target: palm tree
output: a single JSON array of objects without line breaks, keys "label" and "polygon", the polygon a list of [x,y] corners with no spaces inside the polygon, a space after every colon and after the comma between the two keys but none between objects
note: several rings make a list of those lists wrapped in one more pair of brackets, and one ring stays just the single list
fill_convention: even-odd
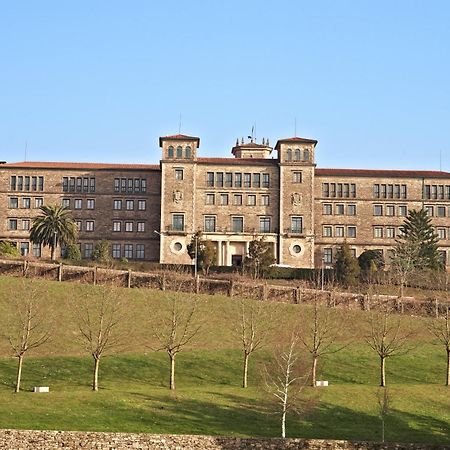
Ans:
[{"label": "palm tree", "polygon": [[40,208],[42,214],[33,219],[33,224],[30,231],[30,238],[31,242],[45,246],[49,246],[51,250],[51,259],[55,260],[55,250],[58,245],[66,245],[75,242],[77,237],[78,232],[77,227],[70,215],[70,211],[65,207],[55,205],[53,206],[45,205]]}]

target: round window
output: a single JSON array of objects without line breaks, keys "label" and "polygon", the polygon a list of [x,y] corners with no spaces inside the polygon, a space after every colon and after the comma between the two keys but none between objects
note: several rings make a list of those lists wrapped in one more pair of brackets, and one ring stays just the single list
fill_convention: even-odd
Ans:
[{"label": "round window", "polygon": [[174,250],[178,252],[182,250],[183,247],[181,243],[179,242],[175,242],[174,247],[173,245]]},{"label": "round window", "polygon": [[301,246],[299,245],[294,245],[292,248],[292,250],[295,254],[299,254],[301,251]]}]

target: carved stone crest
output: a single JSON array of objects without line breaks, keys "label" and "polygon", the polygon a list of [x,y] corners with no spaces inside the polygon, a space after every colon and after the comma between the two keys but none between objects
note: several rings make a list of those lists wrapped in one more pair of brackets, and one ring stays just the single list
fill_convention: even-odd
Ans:
[{"label": "carved stone crest", "polygon": [[182,201],[183,197],[183,193],[181,192],[182,191],[177,190],[173,191],[173,201],[176,203],[180,203]]},{"label": "carved stone crest", "polygon": [[302,201],[302,195],[299,193],[296,192],[291,194],[291,204],[294,206],[300,206]]}]

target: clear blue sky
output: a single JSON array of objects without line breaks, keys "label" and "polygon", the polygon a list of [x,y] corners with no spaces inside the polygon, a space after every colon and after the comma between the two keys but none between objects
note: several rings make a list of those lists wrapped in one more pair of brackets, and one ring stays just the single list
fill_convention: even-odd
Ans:
[{"label": "clear blue sky", "polygon": [[439,169],[439,155],[441,151],[443,170],[450,170],[450,2],[429,0],[279,1],[216,0],[166,1],[135,0],[19,1],[0,0],[0,159],[11,161],[23,160],[26,140],[29,160],[121,162],[157,162],[159,158],[158,136],[178,132],[179,113],[182,117],[181,132],[200,136],[202,156],[227,156],[237,137],[248,135],[255,122],[257,138],[269,137],[271,142],[294,135],[294,118],[297,122],[297,135],[319,139],[317,162],[320,167]]}]

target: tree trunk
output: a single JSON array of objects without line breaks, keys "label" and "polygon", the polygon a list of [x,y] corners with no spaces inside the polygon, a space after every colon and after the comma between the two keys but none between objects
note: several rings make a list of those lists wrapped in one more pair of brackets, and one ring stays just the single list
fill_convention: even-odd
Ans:
[{"label": "tree trunk", "polygon": [[55,252],[56,248],[53,244],[51,247],[51,260],[54,261],[55,259]]},{"label": "tree trunk", "polygon": [[245,388],[247,387],[248,373],[248,366],[249,356],[250,356],[248,353],[244,352],[244,356],[243,375],[243,380],[242,387]]},{"label": "tree trunk", "polygon": [[15,392],[17,393],[20,391],[21,377],[23,361],[23,355],[19,355],[21,356],[18,356],[18,363],[17,374]]},{"label": "tree trunk", "polygon": [[98,391],[99,386],[98,385],[98,380],[99,366],[100,358],[96,357],[94,357],[94,365],[93,380],[92,387],[93,391]]},{"label": "tree trunk", "polygon": [[385,441],[385,423],[384,418],[380,419],[382,420],[382,437],[381,442],[384,443]]},{"label": "tree trunk", "polygon": [[170,380],[169,385],[171,390],[175,390],[175,355],[173,355],[169,354],[170,362]]},{"label": "tree trunk", "polygon": [[447,371],[446,382],[446,386],[450,386],[450,348],[448,349],[447,350]]},{"label": "tree trunk", "polygon": [[286,410],[284,407],[283,410],[281,424],[281,437],[284,438],[286,437]]},{"label": "tree trunk", "polygon": [[313,356],[312,368],[311,373],[311,382],[313,387],[316,387],[316,380],[317,364],[318,356],[314,355]]},{"label": "tree trunk", "polygon": [[381,387],[385,387],[386,383],[385,370],[385,357],[380,357],[380,385]]}]

